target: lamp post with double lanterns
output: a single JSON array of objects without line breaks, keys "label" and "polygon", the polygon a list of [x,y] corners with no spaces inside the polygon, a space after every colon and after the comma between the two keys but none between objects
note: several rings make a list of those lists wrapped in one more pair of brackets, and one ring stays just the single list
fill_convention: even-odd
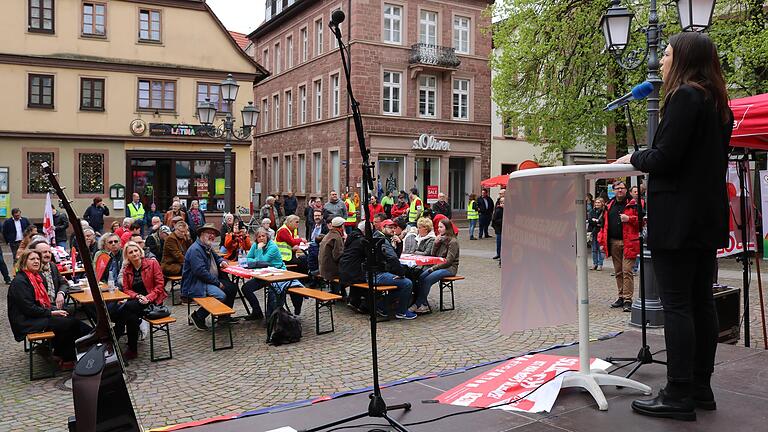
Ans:
[{"label": "lamp post with double lanterns", "polygon": [[252,136],[252,130],[257,124],[259,112],[251,100],[241,111],[242,119],[242,126],[239,130],[234,127],[235,120],[232,114],[233,103],[236,99],[239,88],[231,73],[220,83],[220,95],[226,106],[225,116],[220,125],[214,126],[215,118],[217,111],[217,106],[207,98],[197,106],[198,119],[202,125],[206,126],[204,133],[213,138],[225,140],[224,149],[225,195],[225,212],[231,211],[232,202],[232,140],[245,141],[250,140]]},{"label": "lamp post with double lanterns", "polygon": [[[601,19],[600,26],[604,34],[607,51],[613,55],[620,67],[626,70],[635,70],[645,62],[647,66],[647,81],[653,84],[653,90],[647,100],[647,112],[646,145],[650,148],[659,124],[659,92],[662,80],[659,74],[659,51],[661,47],[662,35],[665,24],[660,24],[656,0],[650,0],[648,24],[634,31],[645,34],[646,42],[645,47],[626,51],[627,47],[630,43],[634,13],[622,6],[620,0],[612,0],[611,4]],[[677,15],[683,31],[704,31],[710,26],[716,0],[673,0],[677,8]],[[663,327],[663,311],[657,290],[652,276],[648,278],[650,283],[644,284],[644,273],[641,268],[641,283],[645,288],[645,300],[641,306],[645,306],[641,314],[636,313],[637,307],[633,304],[631,323],[639,326],[645,323],[652,327]],[[643,268],[650,263],[649,254],[643,253]]]}]

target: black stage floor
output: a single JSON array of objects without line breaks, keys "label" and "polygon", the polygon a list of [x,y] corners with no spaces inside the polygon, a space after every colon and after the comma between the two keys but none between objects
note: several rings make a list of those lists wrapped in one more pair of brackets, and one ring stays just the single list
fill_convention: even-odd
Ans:
[{"label": "black stage floor", "polygon": [[[516,430],[521,432],[606,431],[632,432],[687,431],[707,432],[768,431],[768,355],[768,351],[725,345],[720,345],[717,352],[716,367],[712,382],[719,410],[711,412],[699,410],[697,422],[686,422],[648,418],[633,413],[629,405],[632,400],[641,396],[633,390],[603,387],[609,404],[608,411],[600,412],[589,395],[577,389],[562,390],[551,413],[531,415],[493,410],[457,416],[429,424],[409,427],[409,431],[474,432],[496,432]],[[299,430],[322,424],[367,410],[368,400],[367,393],[322,402],[309,406],[184,429],[191,432],[267,431],[286,426]],[[422,402],[428,400],[492,367],[491,365],[452,375],[404,384],[384,389],[383,394],[388,403],[410,402],[414,407],[408,412],[391,411],[392,417],[403,423],[412,423],[464,410],[465,408]],[[610,356],[634,356],[640,347],[640,332],[626,332],[614,338],[591,343],[591,356],[603,358]],[[665,382],[665,365],[645,365],[632,378],[651,386],[655,393]],[[649,345],[654,352],[664,348],[663,337],[649,335]],[[579,355],[576,345],[551,351],[560,354]],[[344,431],[370,431],[374,426],[348,428]],[[363,419],[357,423],[381,423],[381,419]],[[662,352],[656,358],[663,361],[665,357]],[[379,428],[389,431],[388,427]]]}]

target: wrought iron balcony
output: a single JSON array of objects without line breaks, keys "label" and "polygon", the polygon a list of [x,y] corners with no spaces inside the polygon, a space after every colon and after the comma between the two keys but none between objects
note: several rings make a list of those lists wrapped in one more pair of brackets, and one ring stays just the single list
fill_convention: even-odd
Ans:
[{"label": "wrought iron balcony", "polygon": [[412,65],[427,65],[455,69],[461,64],[461,60],[457,56],[454,48],[422,43],[412,45],[409,63]]}]

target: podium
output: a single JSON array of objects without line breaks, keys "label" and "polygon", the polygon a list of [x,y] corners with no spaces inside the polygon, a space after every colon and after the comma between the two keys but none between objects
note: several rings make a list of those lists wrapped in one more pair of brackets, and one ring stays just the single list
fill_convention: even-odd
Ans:
[{"label": "podium", "polygon": [[578,387],[586,389],[595,400],[600,410],[607,410],[608,403],[600,387],[608,385],[636,389],[647,395],[651,395],[651,387],[636,381],[590,369],[588,276],[585,201],[587,180],[638,175],[633,166],[626,164],[598,164],[541,168],[518,171],[511,174],[506,188],[502,248],[502,332],[508,333],[536,328],[571,324],[578,320],[580,370],[563,375],[563,387]]}]

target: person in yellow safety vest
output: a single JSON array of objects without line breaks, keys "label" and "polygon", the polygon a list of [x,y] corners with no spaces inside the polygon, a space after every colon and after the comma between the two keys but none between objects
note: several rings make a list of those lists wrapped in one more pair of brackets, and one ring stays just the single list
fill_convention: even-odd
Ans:
[{"label": "person in yellow safety vest", "polygon": [[408,215],[408,225],[412,226],[416,226],[416,222],[422,215],[423,209],[423,203],[418,195],[418,191],[415,187],[410,189],[410,201],[411,199]]},{"label": "person in yellow safety vest", "polygon": [[[289,268],[289,270],[304,274],[308,274],[308,268],[306,262],[306,256],[302,254],[298,257],[296,253],[301,253],[301,244],[308,241],[298,236],[298,229],[300,218],[294,214],[286,217],[283,225],[279,228],[275,234],[275,242],[286,266],[295,265],[295,268]],[[291,294],[291,298],[295,311],[295,315],[299,315],[304,298],[299,295]],[[288,286],[294,286],[293,283]]]},{"label": "person in yellow safety vest", "polygon": [[350,234],[352,230],[357,224],[357,207],[353,198],[348,193],[345,200],[345,204],[347,208],[347,216],[345,220],[345,230],[347,234]]},{"label": "person in yellow safety vest", "polygon": [[469,228],[470,240],[476,240],[474,234],[475,228],[479,218],[479,214],[477,210],[477,205],[476,201],[477,197],[474,193],[469,195],[469,202],[467,208],[467,218],[469,222]]},{"label": "person in yellow safety vest", "polygon": [[134,192],[132,195],[132,202],[126,206],[126,216],[131,218],[141,226],[141,231],[142,237],[144,236],[145,214],[145,210],[140,200],[140,195]]}]

